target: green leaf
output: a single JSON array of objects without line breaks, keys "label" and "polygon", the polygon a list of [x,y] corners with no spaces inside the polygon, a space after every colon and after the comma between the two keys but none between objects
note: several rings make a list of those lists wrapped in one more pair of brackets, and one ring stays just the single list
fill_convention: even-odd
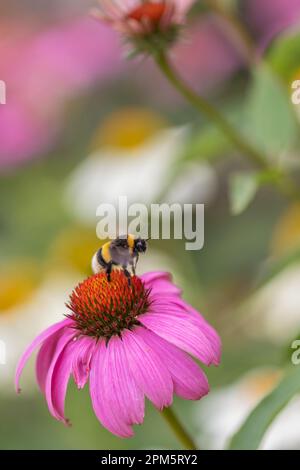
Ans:
[{"label": "green leaf", "polygon": [[190,160],[194,160],[213,161],[222,156],[231,150],[232,146],[228,140],[223,134],[220,130],[213,126],[206,126],[206,127],[191,134],[186,147],[182,156],[182,161]]},{"label": "green leaf", "polygon": [[286,36],[280,36],[277,41],[275,41],[273,46],[272,46],[268,55],[268,61],[271,65],[274,71],[284,78],[287,82],[290,81],[299,69],[300,67],[300,35],[298,31],[297,34],[289,34]]},{"label": "green leaf", "polygon": [[248,172],[246,173],[236,173],[231,176],[229,182],[229,194],[230,210],[233,215],[238,215],[242,213],[249,205],[254,198],[258,188],[258,180],[257,173],[253,172]]},{"label": "green leaf", "polygon": [[279,78],[274,75],[268,67],[261,66],[254,71],[253,83],[246,104],[246,127],[245,131],[249,138],[263,151],[269,154],[272,160],[277,157],[284,151],[293,148],[297,139],[298,133],[298,125],[287,88],[284,87]]},{"label": "green leaf", "polygon": [[294,366],[292,370],[287,373],[277,387],[260,402],[250,414],[240,429],[233,437],[229,445],[229,449],[234,450],[253,450],[258,448],[266,432],[273,421],[276,417],[296,394],[300,391],[300,368]]}]

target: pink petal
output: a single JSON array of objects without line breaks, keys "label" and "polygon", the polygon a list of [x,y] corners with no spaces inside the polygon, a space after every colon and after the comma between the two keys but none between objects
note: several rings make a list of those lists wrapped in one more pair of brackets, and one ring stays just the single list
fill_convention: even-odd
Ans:
[{"label": "pink petal", "polygon": [[179,14],[183,16],[186,15],[188,11],[192,6],[195,2],[195,0],[175,0],[176,8]]},{"label": "pink petal", "polygon": [[58,340],[63,332],[62,328],[45,340],[40,349],[37,356],[36,365],[36,372],[37,380],[40,389],[42,393],[45,393],[45,387],[47,374],[57,345]]},{"label": "pink petal", "polygon": [[72,320],[66,319],[56,324],[51,326],[34,339],[34,340],[25,351],[21,357],[18,364],[16,369],[15,380],[15,386],[18,393],[20,392],[19,382],[21,374],[29,358],[35,349],[39,346],[48,338],[53,334],[67,326],[69,326],[73,324]]},{"label": "pink petal", "polygon": [[[66,423],[67,421],[64,416],[64,403],[68,380],[71,372],[74,348],[77,347],[77,341],[71,341],[74,337],[75,333],[73,329],[67,329],[58,340],[52,360],[47,374],[45,386],[45,394],[49,410],[53,417]],[[69,343],[72,345],[68,348],[66,348]]]},{"label": "pink petal", "polygon": [[221,344],[221,340],[218,334],[215,330],[205,319],[200,313],[180,298],[176,296],[154,296],[156,297],[150,296],[152,303],[150,311],[172,315],[181,312],[188,315],[190,320],[194,323],[200,328],[210,343],[214,351],[215,356],[215,360],[213,363],[218,366],[221,358],[221,352],[222,348]]},{"label": "pink petal", "polygon": [[144,283],[146,288],[151,290],[151,294],[157,296],[155,295],[162,296],[169,295],[180,296],[182,291],[177,286],[172,283],[172,278],[170,274],[165,272],[150,272],[142,275],[141,278]]},{"label": "pink petal", "polygon": [[126,349],[124,343],[120,338],[114,337],[109,341],[108,348],[108,352],[110,357],[112,381],[115,386],[117,399],[117,408],[120,415],[123,415],[124,420],[129,424],[142,424],[144,417],[144,395],[141,389],[137,385],[131,372],[127,358]]},{"label": "pink petal", "polygon": [[77,386],[80,390],[84,387],[88,380],[93,352],[96,344],[96,342],[93,338],[87,337],[83,337],[78,340],[78,346],[72,362],[72,370],[74,379]]},{"label": "pink petal", "polygon": [[90,392],[94,411],[100,422],[111,432],[120,437],[131,437],[133,433],[131,425],[125,421],[129,421],[129,416],[127,416],[128,420],[124,420],[124,415],[126,409],[120,413],[120,401],[119,395],[124,396],[117,386],[117,380],[115,367],[112,372],[111,352],[109,342],[107,346],[103,339],[96,346],[93,357],[90,375]]},{"label": "pink petal", "polygon": [[142,327],[137,327],[132,331],[127,330],[122,334],[122,338],[126,351],[130,369],[136,382],[137,386],[141,388],[144,393],[154,404],[159,409],[169,406],[172,402],[173,394],[173,385],[171,376],[167,368],[155,350],[149,347],[145,342],[141,333]]},{"label": "pink petal", "polygon": [[215,352],[215,365],[219,364],[221,359],[222,345],[220,337],[216,331],[205,319],[200,313],[188,304],[183,302],[184,307],[186,308],[188,313],[192,316],[194,321],[202,328],[202,330],[211,343],[213,348]]},{"label": "pink petal", "polygon": [[209,392],[209,385],[205,374],[195,362],[185,353],[179,349],[150,331],[146,329],[141,329],[140,334],[148,345],[157,352],[167,367],[172,377],[174,385],[174,392],[181,397],[185,399],[198,400]]},{"label": "pink petal", "polygon": [[207,338],[201,324],[198,324],[191,315],[183,311],[177,310],[179,311],[172,310],[172,313],[162,313],[152,310],[151,313],[144,314],[139,316],[139,321],[148,328],[154,332],[159,336],[165,339],[176,346],[193,355],[205,364],[207,365],[214,364],[218,364],[219,358],[219,351],[215,350],[213,343]]},{"label": "pink petal", "polygon": [[[74,339],[70,338],[56,360],[51,378],[51,401],[49,409],[52,415],[57,419],[62,421],[66,424],[69,424],[69,420],[65,416],[65,411],[64,411],[67,388],[71,373],[74,359],[78,354],[78,349],[81,348],[81,339]],[[49,400],[48,405],[49,407]]]},{"label": "pink petal", "polygon": [[[102,401],[107,410],[111,410],[113,416],[109,419],[109,423],[116,421],[123,424],[131,426],[134,424],[142,424],[144,417],[144,395],[142,391],[137,385],[130,370],[126,354],[126,348],[121,339],[116,337],[112,337],[106,346],[102,346],[105,350],[100,359],[102,362],[104,353],[108,367],[103,377],[102,389],[103,391]],[[131,429],[130,435],[133,434]]]}]

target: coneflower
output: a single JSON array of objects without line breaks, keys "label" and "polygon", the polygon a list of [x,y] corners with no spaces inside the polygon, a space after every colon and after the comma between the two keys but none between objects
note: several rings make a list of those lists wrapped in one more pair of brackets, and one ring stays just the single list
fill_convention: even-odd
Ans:
[{"label": "coneflower", "polygon": [[181,26],[185,23],[187,12],[195,0],[154,0],[150,1],[140,0],[98,0],[99,7],[92,10],[93,16],[109,24],[133,44],[136,52],[144,52],[155,53],[166,48],[176,40]]},{"label": "coneflower", "polygon": [[130,286],[122,272],[114,271],[109,283],[104,273],[97,274],[80,283],[71,294],[68,305],[70,312],[66,319],[52,326],[37,337],[24,353],[18,365],[16,375],[16,387],[19,392],[19,379],[25,364],[34,350],[39,348],[36,364],[36,373],[39,386],[46,399],[51,414],[57,419],[66,423],[64,404],[68,382],[72,375],[79,390],[88,383],[94,411],[101,423],[110,431],[120,437],[129,437],[133,435],[132,425],[143,423],[145,396],[160,410],[171,405],[174,393],[185,399],[198,400],[209,392],[209,386],[205,374],[189,355],[194,356],[206,365],[219,365],[221,349],[219,336],[200,314],[181,299],[181,291],[172,283],[169,274],[158,272],[147,273],[139,277],[134,276]]}]

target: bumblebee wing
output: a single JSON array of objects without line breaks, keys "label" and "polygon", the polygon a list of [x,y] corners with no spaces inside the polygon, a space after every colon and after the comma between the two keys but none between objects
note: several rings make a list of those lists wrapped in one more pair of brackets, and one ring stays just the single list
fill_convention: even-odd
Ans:
[{"label": "bumblebee wing", "polygon": [[112,243],[110,247],[110,252],[113,263],[118,264],[123,266],[128,264],[131,258],[131,256],[128,246],[127,248],[123,246],[116,244]]}]

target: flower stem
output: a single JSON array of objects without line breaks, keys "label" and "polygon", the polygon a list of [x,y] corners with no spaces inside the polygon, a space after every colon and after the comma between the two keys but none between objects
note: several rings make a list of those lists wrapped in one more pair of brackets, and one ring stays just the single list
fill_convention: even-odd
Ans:
[{"label": "flower stem", "polygon": [[[210,103],[206,99],[199,95],[184,82],[171,65],[163,52],[154,56],[158,66],[169,81],[186,100],[202,114],[204,115],[219,128],[232,144],[244,154],[255,166],[264,171],[268,171],[272,169],[265,155],[250,144],[240,132]],[[282,171],[281,177],[275,185],[283,195],[291,199],[300,200],[300,191],[294,181],[286,173]]]},{"label": "flower stem", "polygon": [[202,97],[194,92],[178,75],[169,62],[165,54],[159,54],[156,58],[156,62],[161,70],[171,83],[187,100],[191,104],[197,109],[218,127],[232,143],[237,148],[251,160],[257,166],[264,169],[268,168],[268,163],[264,156],[249,143],[228,121],[216,108]]},{"label": "flower stem", "polygon": [[185,450],[197,450],[197,449],[196,445],[187,433],[172,410],[171,407],[168,407],[163,410],[161,414],[165,419],[168,423],[176,435],[178,439],[182,444]]}]

